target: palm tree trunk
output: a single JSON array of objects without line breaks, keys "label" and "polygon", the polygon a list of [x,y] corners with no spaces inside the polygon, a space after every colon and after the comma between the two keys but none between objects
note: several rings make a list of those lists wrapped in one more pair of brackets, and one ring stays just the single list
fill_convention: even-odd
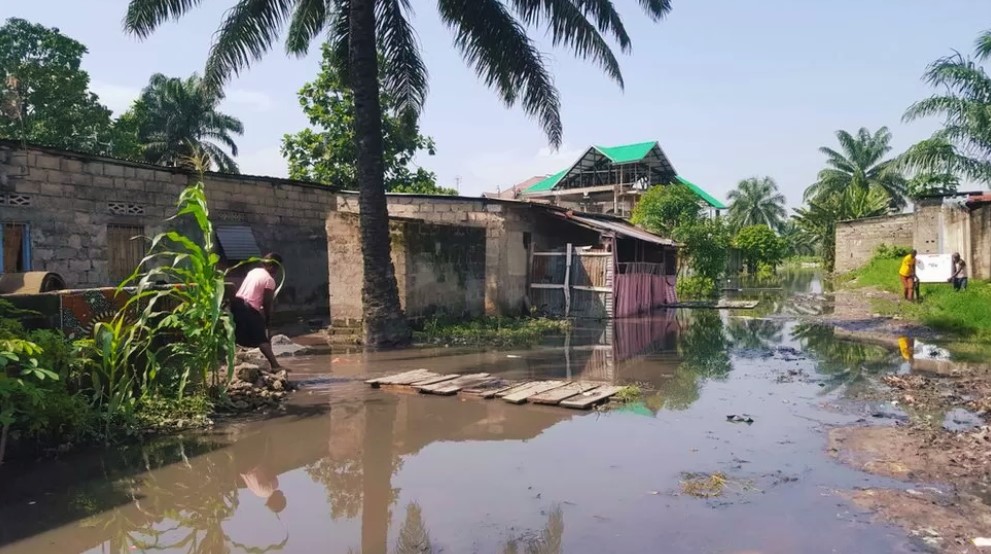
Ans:
[{"label": "palm tree trunk", "polygon": [[351,0],[350,5],[350,72],[355,108],[355,132],[357,151],[356,167],[359,186],[360,227],[364,276],[362,291],[364,336],[366,346],[394,346],[406,344],[410,339],[410,330],[400,305],[394,267],[391,258],[388,213],[384,185],[382,115],[379,94],[377,48],[375,26],[375,0]]}]

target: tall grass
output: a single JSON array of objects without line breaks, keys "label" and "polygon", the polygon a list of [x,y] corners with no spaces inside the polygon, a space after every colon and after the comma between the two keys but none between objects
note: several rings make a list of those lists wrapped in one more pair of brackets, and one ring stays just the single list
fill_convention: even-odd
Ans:
[{"label": "tall grass", "polygon": [[[917,321],[933,329],[973,338],[991,339],[991,285],[985,282],[972,280],[966,290],[955,292],[950,284],[930,284],[921,286],[921,301],[917,303],[902,302],[885,304],[885,310]],[[901,295],[901,285],[898,273],[901,260],[893,255],[882,252],[875,256],[865,266],[840,277],[841,281],[851,288],[872,287]]]}]

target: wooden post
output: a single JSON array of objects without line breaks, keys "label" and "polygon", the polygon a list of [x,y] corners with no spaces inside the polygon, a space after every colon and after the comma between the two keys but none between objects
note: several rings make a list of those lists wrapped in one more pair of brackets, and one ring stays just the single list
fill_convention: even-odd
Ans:
[{"label": "wooden post", "polygon": [[573,249],[572,243],[568,243],[566,249],[566,268],[563,288],[565,299],[565,317],[569,317],[570,313],[571,297],[571,287],[570,278],[572,261]]}]

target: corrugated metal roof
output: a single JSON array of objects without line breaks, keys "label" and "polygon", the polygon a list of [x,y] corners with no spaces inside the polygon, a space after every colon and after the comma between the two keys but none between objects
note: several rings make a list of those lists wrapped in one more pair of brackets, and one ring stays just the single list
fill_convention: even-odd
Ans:
[{"label": "corrugated metal roof", "polygon": [[523,191],[523,194],[548,191],[552,190],[569,171],[566,169],[551,175]]},{"label": "corrugated metal roof", "polygon": [[230,261],[240,261],[247,260],[252,258],[261,257],[262,253],[250,228],[246,226],[219,226],[214,229],[225,258]]},{"label": "corrugated metal roof", "polygon": [[595,146],[596,149],[608,158],[614,163],[618,164],[636,162],[645,158],[658,143],[656,141],[639,143],[607,147],[605,146]]},{"label": "corrugated metal roof", "polygon": [[632,238],[659,245],[674,247],[678,245],[675,241],[659,236],[636,227],[630,224],[615,220],[609,219],[601,219],[561,212],[554,212],[558,216],[581,225],[592,228],[601,232],[611,232],[625,237]]},{"label": "corrugated metal roof", "polygon": [[698,186],[684,178],[680,176],[676,176],[676,180],[680,183],[686,186],[713,208],[720,210],[728,209],[726,205]]}]

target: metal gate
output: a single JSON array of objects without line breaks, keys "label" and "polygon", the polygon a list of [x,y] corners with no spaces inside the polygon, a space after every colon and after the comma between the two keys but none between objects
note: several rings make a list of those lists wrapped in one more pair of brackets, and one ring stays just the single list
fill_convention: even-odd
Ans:
[{"label": "metal gate", "polygon": [[575,248],[570,242],[563,251],[533,252],[531,263],[531,302],[537,310],[552,316],[603,319],[613,317],[613,253],[586,247]]}]

